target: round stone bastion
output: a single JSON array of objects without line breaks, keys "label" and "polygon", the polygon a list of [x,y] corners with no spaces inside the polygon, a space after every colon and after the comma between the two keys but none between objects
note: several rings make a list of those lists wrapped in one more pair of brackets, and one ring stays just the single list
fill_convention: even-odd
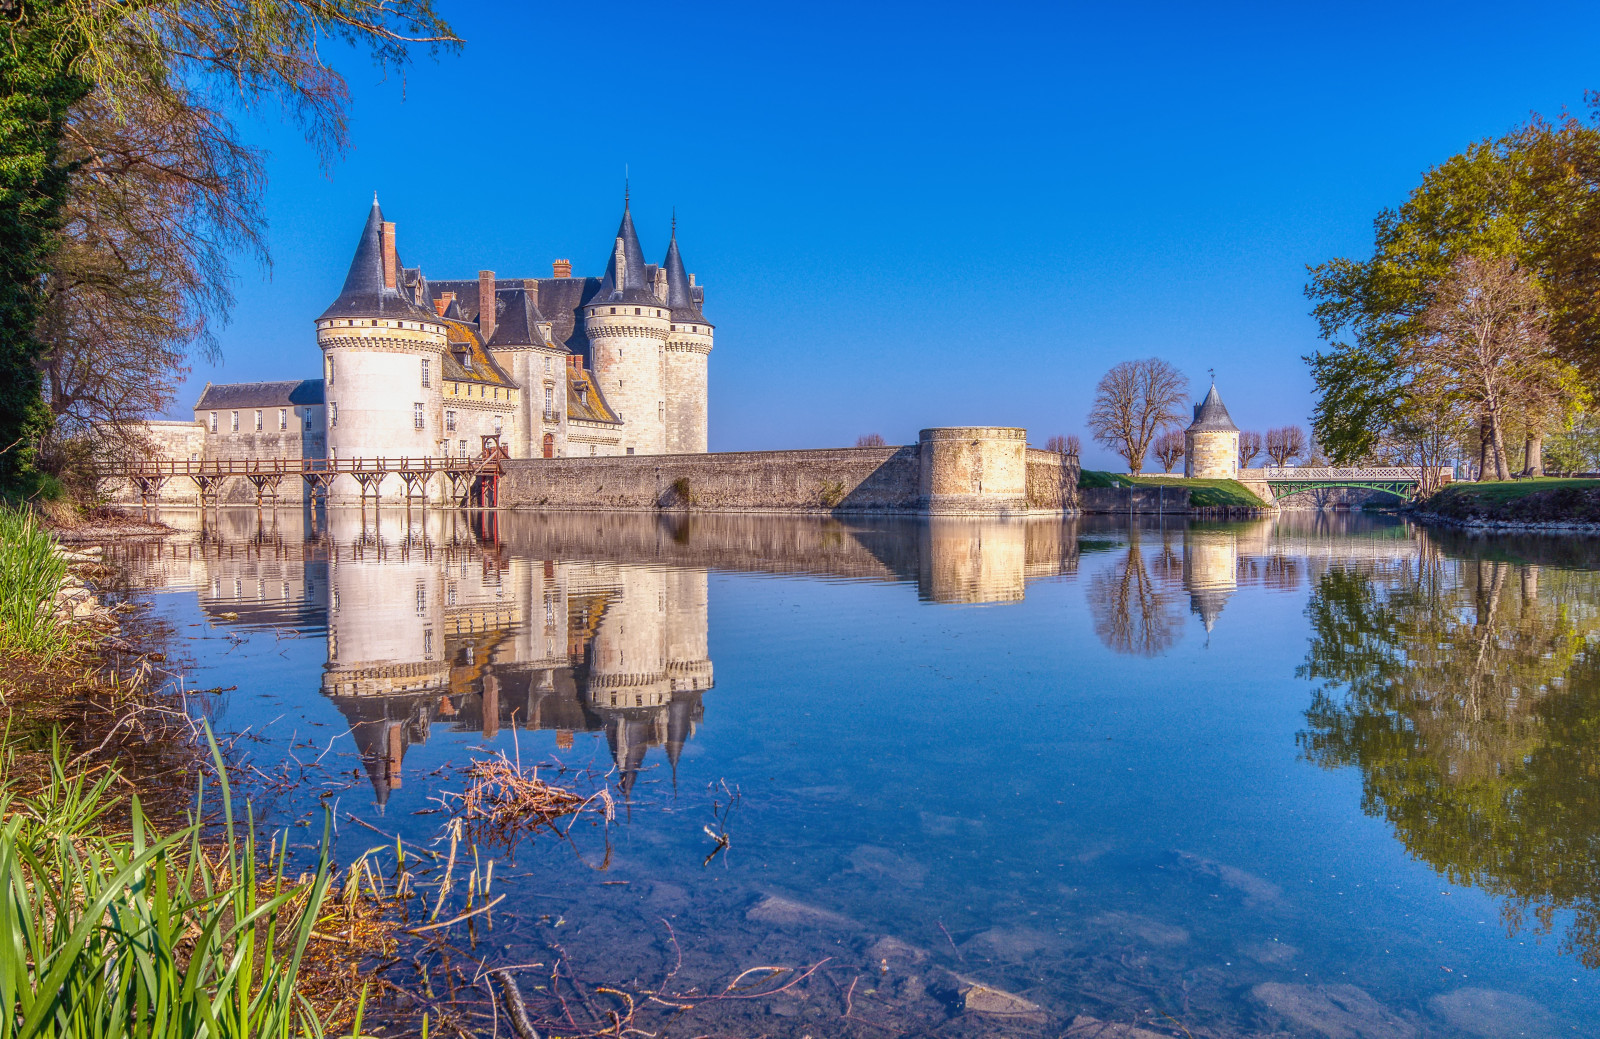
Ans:
[{"label": "round stone bastion", "polygon": [[919,509],[931,514],[1004,514],[1027,511],[1026,430],[1014,427],[971,426],[922,429],[919,436]]}]

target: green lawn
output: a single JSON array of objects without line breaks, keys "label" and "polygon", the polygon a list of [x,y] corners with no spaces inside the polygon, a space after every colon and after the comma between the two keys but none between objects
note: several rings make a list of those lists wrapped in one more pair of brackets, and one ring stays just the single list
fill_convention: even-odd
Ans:
[{"label": "green lawn", "polygon": [[1506,502],[1541,492],[1566,489],[1591,490],[1600,488],[1600,480],[1591,479],[1543,478],[1528,478],[1515,480],[1474,482],[1453,482],[1438,493],[1473,497],[1486,503]]},{"label": "green lawn", "polygon": [[1143,486],[1172,486],[1190,489],[1190,505],[1199,508],[1263,508],[1265,503],[1237,481],[1231,480],[1136,476],[1099,471],[1084,470],[1080,473],[1079,488],[1107,488],[1135,484]]}]

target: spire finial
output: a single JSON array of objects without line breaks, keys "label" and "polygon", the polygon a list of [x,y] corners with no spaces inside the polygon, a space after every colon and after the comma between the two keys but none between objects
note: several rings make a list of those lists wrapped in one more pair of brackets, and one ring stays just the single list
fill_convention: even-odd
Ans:
[{"label": "spire finial", "polygon": [[629,209],[630,201],[629,166],[625,162],[625,210]]},{"label": "spire finial", "polygon": [[374,197],[373,201],[375,206],[378,205],[378,193],[376,189],[374,191]]},{"label": "spire finial", "polygon": [[1208,371],[1212,385],[1214,385],[1215,381],[1215,368],[1209,368]]},{"label": "spire finial", "polygon": [[671,232],[672,231],[671,237],[675,240],[676,222],[676,215],[675,204],[672,208]]}]

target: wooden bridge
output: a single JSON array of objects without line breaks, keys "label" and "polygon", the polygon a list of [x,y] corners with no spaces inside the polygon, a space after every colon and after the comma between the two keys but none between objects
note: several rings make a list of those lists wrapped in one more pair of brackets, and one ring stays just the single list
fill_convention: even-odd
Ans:
[{"label": "wooden bridge", "polygon": [[308,496],[321,495],[326,502],[329,489],[339,476],[349,476],[359,483],[363,508],[369,494],[377,505],[381,482],[392,473],[405,483],[407,503],[414,497],[425,499],[426,482],[441,473],[449,482],[451,499],[462,506],[494,507],[497,503],[501,461],[509,456],[497,435],[483,435],[483,451],[472,457],[427,456],[421,457],[227,459],[178,460],[147,459],[107,464],[100,469],[103,476],[125,478],[137,487],[146,507],[158,501],[162,487],[173,478],[189,478],[197,487],[202,505],[217,505],[225,481],[241,477],[253,484],[258,508],[269,500],[275,506],[281,481],[298,476],[306,482]]},{"label": "wooden bridge", "polygon": [[1449,467],[1435,467],[1428,469],[1414,467],[1269,467],[1240,469],[1238,479],[1242,481],[1266,483],[1277,500],[1307,490],[1353,488],[1384,492],[1406,500],[1416,496],[1422,488],[1425,477],[1431,477],[1430,486],[1437,487],[1452,481],[1454,471]]}]

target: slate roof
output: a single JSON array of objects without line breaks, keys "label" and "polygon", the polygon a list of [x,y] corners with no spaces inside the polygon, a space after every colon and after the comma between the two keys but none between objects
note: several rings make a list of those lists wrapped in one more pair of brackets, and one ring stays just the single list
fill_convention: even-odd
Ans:
[{"label": "slate roof", "polygon": [[1213,383],[1206,398],[1200,403],[1194,406],[1194,418],[1189,430],[1194,432],[1213,431],[1238,431],[1238,427],[1233,422]]},{"label": "slate roof", "polygon": [[509,289],[497,289],[497,319],[494,333],[488,345],[492,348],[508,349],[523,346],[547,346],[544,335],[539,326],[546,321],[534,298],[537,288],[531,294],[526,287],[519,286]]},{"label": "slate roof", "polygon": [[[362,317],[380,317],[437,320],[432,310],[420,307],[398,288],[388,288],[384,285],[381,240],[382,212],[375,197],[357,245],[344,285],[339,296],[318,319]],[[397,280],[400,264],[396,256]]]},{"label": "slate roof", "polygon": [[267,382],[256,382],[216,385],[208,383],[194,406],[195,411],[267,407],[322,405],[324,401],[324,384],[322,379]]},{"label": "slate roof", "polygon": [[661,301],[654,293],[653,274],[647,268],[627,203],[615,239],[621,239],[623,267],[620,290],[617,266],[618,256],[615,247],[611,250],[598,293],[587,302],[594,304],[608,304],[619,303],[661,305]]},{"label": "slate roof", "polygon": [[622,424],[605,399],[589,370],[569,365],[567,369],[567,416],[569,421],[574,420],[599,423]]},{"label": "slate roof", "polygon": [[693,322],[710,326],[701,310],[701,299],[696,286],[691,286],[677,245],[674,230],[663,266],[666,271],[667,291],[667,302],[674,323]]},{"label": "slate roof", "polygon": [[[444,355],[442,377],[447,380],[469,382],[508,387],[515,387],[516,383],[495,361],[490,353],[485,349],[475,328],[469,323],[462,321],[444,320],[449,348]],[[458,353],[470,355],[472,366],[469,370],[457,358]]]}]

